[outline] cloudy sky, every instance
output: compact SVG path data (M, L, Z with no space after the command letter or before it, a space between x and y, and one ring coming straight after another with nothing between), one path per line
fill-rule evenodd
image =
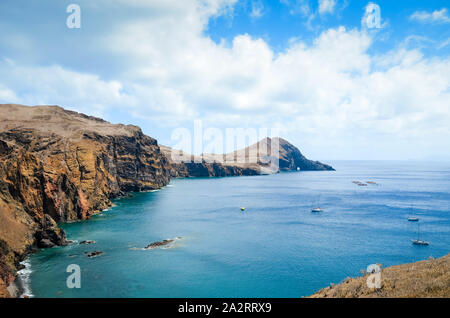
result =
M192 129L194 120L201 119L204 127L279 128L281 136L295 144L309 157L316 159L393 159L450 160L450 7L447 0L380 0L374 2L379 6L381 15L380 28L371 28L367 22L369 1L349 0L60 0L1 0L0 5L0 103L19 103L28 105L51 104L101 117L115 123L137 124L149 135L158 139L161 144L174 145L170 135L178 126ZM81 29L67 28L67 5L77 3L81 9Z

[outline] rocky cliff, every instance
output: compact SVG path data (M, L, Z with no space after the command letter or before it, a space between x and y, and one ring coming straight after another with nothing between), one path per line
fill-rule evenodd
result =
M167 184L170 178L167 160L161 153L156 140L143 134L139 127L128 125L114 125L100 119L69 111L57 106L42 106L32 107L0 104L0 296L6 295L5 286L13 280L22 256L33 247L48 247L67 244L64 232L57 227L56 222L83 220L111 205L110 199L120 196L127 192L157 189Z
M311 298L358 298L375 297L379 298L384 297L391 298L395 297L408 298L441 297L450 297L450 254L440 258L384 268L381 272L381 288L377 289L368 288L366 283L368 275L356 278L348 278L338 285L332 285L319 291L311 296Z
M170 172L173 177L214 177L231 176L254 175L269 174L276 173L280 171L293 171L297 170L306 171L329 171L334 169L330 166L317 161L312 161L303 156L299 149L294 146L284 139L276 137L277 138L265 138L258 142L248 147L224 155L212 154L203 154L196 156L177 150L165 146L161 146L161 150L166 156L170 164Z
M280 138L267 138L247 148L224 155L206 154L192 162L193 156L181 153L182 162L172 160L172 149L158 145L156 140L143 134L140 128L132 125L112 124L100 119L64 109L58 106L28 106L4 104L0 106L0 297L9 296L6 288L14 279L22 259L26 253L37 247L42 248L68 244L64 231L58 228L57 223L83 220L111 205L111 199L132 191L141 191L157 189L167 185L171 177L219 177L275 173L281 170L333 170L330 166L306 159L295 146ZM274 155L270 150L275 147L280 149ZM277 165L272 164L275 158Z

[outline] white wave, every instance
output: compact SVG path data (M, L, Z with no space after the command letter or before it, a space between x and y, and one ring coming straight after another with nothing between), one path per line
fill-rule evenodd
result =
M28 259L27 259L19 264L24 265L24 268L18 271L18 275L17 282L18 283L22 293L19 298L31 297L35 297L32 293L31 286L31 277L30 277L32 272L31 267L31 265Z

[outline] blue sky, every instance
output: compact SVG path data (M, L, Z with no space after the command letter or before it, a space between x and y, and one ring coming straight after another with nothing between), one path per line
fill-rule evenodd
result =
M330 28L335 28L343 25L349 28L360 28L362 15L369 1L359 0L335 1L334 13L318 14L319 1L286 1L292 5L287 5L281 1L263 1L243 1L234 7L232 14L224 15L211 19L206 33L215 41L219 43L224 38L230 43L234 37L239 34L247 33L254 37L262 37L277 51L283 51L292 37L300 37L310 44L323 31ZM448 1L442 0L434 0L428 1L420 0L402 1L382 0L375 2L380 6L382 19L389 23L389 28L384 31L389 33L389 37L374 44L373 51L380 52L393 49L409 36L413 35L427 37L438 41L450 37L450 29L447 23L411 23L410 16L418 11L432 12L436 10L449 7ZM295 7L295 3L309 4L310 15L304 15L300 12L292 12ZM449 54L449 46L442 50L436 50L436 46L429 46L427 53L437 55ZM255 6L251 3L262 3L261 16L252 18L252 11ZM309 18L314 14L313 18L308 24Z
M94 0L73 1L37 0L5 0L0 3L0 103L43 104L57 104L70 109L102 117L110 121L135 124L164 144L173 145L171 135L177 127L192 129L194 120L202 119L204 127L231 128L279 128L281 136L295 144L309 157L320 159L401 159L450 160L450 7L447 0L426 1L375 1L381 12L381 29L372 29L362 22L369 1L351 0L185 0ZM66 25L67 5L77 3L81 9L81 29L69 29Z

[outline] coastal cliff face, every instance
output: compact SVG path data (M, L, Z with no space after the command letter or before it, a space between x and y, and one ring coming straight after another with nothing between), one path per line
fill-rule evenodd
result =
M316 161L309 160L301 153L299 149L282 138L278 138L279 147L280 151L279 158L279 166L281 171L286 171L297 170L298 167L302 171L333 171L334 169L329 165Z
M303 156L298 148L281 138L275 138L265 138L258 142L246 148L235 151L224 155L212 154L203 154L199 156L194 156L166 146L161 146L162 151L169 160L171 177L215 177L271 174L283 171L330 171L335 170L330 166L317 161L312 161Z
M171 177L176 178L201 177L220 177L233 176L256 175L262 174L259 165L243 165L243 166L227 164L212 160L207 162L204 158L198 157L178 151L166 146L161 146L161 150L168 160L170 173ZM175 152L176 160L174 161L172 157L173 152Z
M236 176L240 176L259 175L261 170L257 167L241 167L228 165L224 165L220 163L208 163L204 162L198 163L192 162L190 163L172 163L171 170L171 176L176 178L195 177L217 177Z
M58 228L57 223L84 220L110 206L112 199L133 191L146 191L160 188L169 183L171 177L218 177L267 174L290 170L333 170L332 167L306 159L297 148L286 141L278 138L266 138L251 146L226 155L205 154L201 159L183 154L184 161L173 162L171 154L172 148L160 147L155 139L143 134L140 128L132 125L112 124L100 119L64 109L58 106L28 106L4 104L0 106L0 297L8 297L7 286L14 280L17 272L21 267L20 262L26 254L34 249L65 245L69 243L63 230ZM270 164L269 156L260 150L271 148L275 144L281 148L276 154L279 165ZM243 157L245 160L223 161L225 157Z
M28 107L17 105L0 105L0 297L6 294L4 289L14 278L22 256L33 247L49 247L68 244L64 232L57 227L56 222L65 222L83 220L111 205L110 199L120 196L130 191L141 191L157 189L167 184L170 178L167 160L161 153L156 140L143 134L139 127L128 125L113 125L103 120L63 109L57 106Z
M366 283L368 275L357 278L348 278L342 283L325 288L310 296L312 298L368 298L372 297L381 298L394 298L399 297L403 298L450 297L450 254L441 258L388 267L382 270L381 275L381 289L375 289L368 288Z

